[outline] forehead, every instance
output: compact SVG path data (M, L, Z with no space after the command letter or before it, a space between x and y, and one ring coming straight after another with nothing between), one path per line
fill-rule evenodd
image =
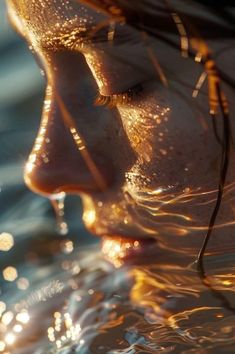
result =
M62 22L70 19L73 17L87 17L95 15L95 12L82 5L78 0L8 0L9 6L15 10L17 15L24 21L29 21L38 25L47 20L49 25L55 22ZM44 27L46 27L46 23Z
M71 31L74 31L74 36L87 32L99 23L105 19L104 15L80 4L78 0L8 0L8 8L10 17L15 26L21 31L24 36L32 38L38 42L54 40L60 38L66 39L66 34L71 35Z

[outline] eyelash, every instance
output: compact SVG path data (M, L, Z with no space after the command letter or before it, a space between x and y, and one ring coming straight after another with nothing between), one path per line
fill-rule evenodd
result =
M95 105L100 106L105 106L110 108L114 107L119 104L124 104L131 103L134 98L141 96L141 95L143 91L143 87L141 83L138 84L129 89L125 92L119 94L115 94L107 96L103 95L99 93L94 102Z

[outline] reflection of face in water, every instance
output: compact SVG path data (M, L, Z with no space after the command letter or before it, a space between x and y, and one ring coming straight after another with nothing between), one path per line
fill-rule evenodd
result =
M26 182L35 191L48 195L64 192L75 192L81 194L84 204L84 222L90 230L99 236L122 236L136 238L156 238L169 247L186 248L190 245L199 245L205 233L216 199L220 169L221 147L215 136L209 114L207 88L205 84L196 99L192 97L193 88L203 70L202 66L191 59L182 58L179 49L175 49L157 38L147 38L135 29L123 24L100 26L108 17L74 1L19 1L11 0L9 4L9 13L14 24L30 43L40 64L46 75L48 84L46 94L41 126L32 153L29 158L25 173ZM234 163L231 159L222 208L218 216L215 237L219 239L221 227L227 224L223 231L223 240L227 242L232 237L233 207ZM219 67L226 70L230 64L223 54L228 43L214 40L210 44L217 58ZM156 63L152 58L153 54L167 77L168 87L164 86L156 69ZM232 92L226 86L228 99L232 99ZM178 43L178 32L170 36ZM220 115L218 116L218 130L221 135Z

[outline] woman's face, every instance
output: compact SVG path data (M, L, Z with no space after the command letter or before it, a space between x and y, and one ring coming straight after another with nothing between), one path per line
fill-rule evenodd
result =
M91 231L100 236L120 236L136 238L157 238L163 246L181 248L199 244L205 233L215 203L220 170L221 147L214 134L208 105L207 88L205 83L197 98L191 97L194 87L203 70L202 66L191 59L182 57L179 49L174 49L157 38L151 38L126 25L110 23L105 15L71 0L9 0L9 14L14 25L30 44L39 63L47 78L47 87L41 125L35 144L25 169L25 180L30 188L45 195L54 195L63 192L81 194L84 206L84 222ZM218 218L218 224L231 223L233 219L233 208L225 194L225 205ZM233 190L234 169L231 163L227 184L229 198ZM213 41L212 45L215 53L219 52L225 43ZM176 28L175 34L167 36L179 43L179 36ZM218 63L229 65L225 60L222 53L218 57ZM159 66L166 76L167 85L161 80ZM218 129L221 136L221 117L218 117Z

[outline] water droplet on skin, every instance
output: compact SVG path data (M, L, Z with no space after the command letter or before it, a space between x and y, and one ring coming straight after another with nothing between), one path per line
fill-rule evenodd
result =
M51 203L54 209L56 215L57 225L57 229L60 235L67 235L68 233L68 226L64 219L64 213L65 215L64 208L66 194L63 192L58 194L50 196Z

